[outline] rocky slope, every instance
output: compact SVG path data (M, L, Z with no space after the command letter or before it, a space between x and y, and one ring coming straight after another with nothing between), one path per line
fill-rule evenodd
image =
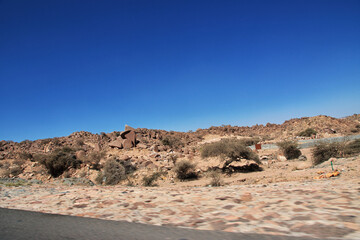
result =
M150 170L170 171L177 159L188 159L204 167L204 163L200 156L200 146L205 142L227 137L258 137L260 141L279 141L283 139L297 139L300 132L308 128L314 129L317 133L316 137L320 138L344 135L359 134L360 130L360 118L358 113L352 116L344 118L335 118L327 116L306 117L288 120L281 124L275 124L257 125L249 127L228 126L212 127L205 129L199 129L194 132L178 132L140 128L136 129L126 126L125 131L95 134L83 131L75 132L68 136L49 139L41 139L33 141L26 140L19 143L10 141L0 141L0 177L12 177L17 176L29 179L37 179L44 180L51 179L43 165L34 160L38 154L51 154L54 150L65 147L69 147L75 150L78 159L83 159L82 164L79 169L71 169L61 177L78 176L94 180L100 170L93 167L91 160L87 161L94 153L101 153L100 166L109 158L114 157L122 161L126 161L137 169L134 175L143 175Z

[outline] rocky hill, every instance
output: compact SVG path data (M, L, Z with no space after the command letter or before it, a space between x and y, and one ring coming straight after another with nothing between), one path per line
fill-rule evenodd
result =
M358 113L344 118L335 118L327 116L321 116L297 118L286 121L282 124L255 125L250 127L242 127L226 125L186 132L180 132L139 128L135 129L125 125L125 131L116 131L109 133L95 134L83 131L73 133L68 136L31 141L26 140L19 143L11 141L0 141L0 177L12 177L17 176L29 179L33 178L42 180L51 179L49 173L44 167L44 163L40 164L39 155L43 159L62 148L67 147L73 151L81 166L65 172L63 177L76 176L83 176L94 181L101 168L95 166L103 166L107 159L114 158L126 162L137 170L135 176L151 169L155 169L163 171L168 171L172 169L177 159L187 159L195 161L201 161L199 148L204 142L225 137L255 137L262 142L275 142L284 139L315 138L360 134L360 117ZM300 137L299 133L307 129L312 129L316 134L306 137Z

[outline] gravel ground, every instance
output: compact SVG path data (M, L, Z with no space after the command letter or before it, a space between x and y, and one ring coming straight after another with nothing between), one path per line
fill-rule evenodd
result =
M340 177L313 181L276 183L257 185L236 185L220 187L155 187L151 188L141 187L109 186L66 186L62 184L34 184L30 186L0 186L0 207L76 216L168 226L175 226L203 230L216 230L239 233L254 233L304 237L348 239L360 239L360 178L344 179Z

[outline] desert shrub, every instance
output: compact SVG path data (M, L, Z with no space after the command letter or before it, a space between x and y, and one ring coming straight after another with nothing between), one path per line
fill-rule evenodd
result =
M126 172L124 166L114 159L111 159L107 160L104 166L102 174L103 174L103 180L102 182L106 185L115 185L119 183L121 181L125 179L126 179Z
M170 154L169 156L169 160L174 164L175 164L178 158L178 155L176 154Z
M187 160L183 160L178 162L175 164L174 170L176 174L176 177L181 180L193 179L197 178L197 175L195 171L195 164L194 164Z
M239 141L241 141L245 146L249 146L254 145L260 142L261 140L260 138L256 137L251 137L253 138L249 138L239 139Z
M20 152L18 155L18 159L23 160L32 160L33 156L31 153L27 152Z
M312 128L307 128L306 130L302 131L297 134L299 136L306 137L310 137L317 134L316 130L315 130Z
M28 145L32 143L33 141L27 139L22 141L19 143L22 145Z
M63 178L70 178L71 177L71 173L67 171L68 172L64 172L62 175Z
M321 142L317 144L312 151L313 161L313 165L317 165L325 161L326 161L332 157L334 157L338 156L339 152L339 144L337 143L333 143Z
M104 175L102 171L99 171L95 179L95 181L96 183L101 185L104 181Z
M358 128L356 128L349 130L353 133L356 133L360 131Z
M16 165L21 167L25 162L26 161L21 159L17 159L12 162L12 163Z
M129 160L125 160L127 161L119 161L120 164L124 167L125 171L125 172L127 175L133 173L135 170L136 172L136 166L132 164L133 163Z
M55 146L61 146L61 142L60 142L59 138L53 138L52 140L51 138L51 143Z
M344 155L352 155L360 153L360 139L356 139L356 140L351 141L347 143L346 144L343 151L344 151Z
M76 168L80 166L81 162L81 161L77 159L75 155L75 151L73 149L66 147L60 149L56 149L54 152L49 155L37 155L36 158L41 164L43 164L48 171L49 174L54 177L57 177L61 175L67 170L71 168Z
M100 167L100 162L105 156L105 152L93 152L84 158L83 162L90 165L90 168L94 169L99 170L101 166Z
M23 168L21 168L21 166L16 165L9 168L9 173L14 176L17 176L23 172Z
M173 136L167 136L161 140L162 144L165 146L169 146L169 147L177 149L183 147L184 145L184 144L181 140L180 138Z
M10 163L6 161L0 161L0 168L8 169L10 165Z
M214 157L219 156L226 160L224 166L226 167L234 161L239 161L237 160L244 159L253 160L260 165L260 160L257 154L250 149L243 140L235 139L222 139L221 141L206 144L202 147L201 151L201 155L203 158L210 157Z
M222 186L223 184L223 182L221 178L221 174L217 171L212 171L209 175L211 179L210 184L211 186L215 187Z
M150 175L146 176L144 176L142 180L143 186L155 186L157 185L153 182L156 182L158 179L162 174L161 172L155 172Z
M75 143L76 143L77 146L81 146L80 147L85 145L84 141L82 140L84 139L77 139Z
M283 141L276 144L279 146L280 150L288 160L295 159L301 156L301 152L298 147L298 145L296 142L292 141Z

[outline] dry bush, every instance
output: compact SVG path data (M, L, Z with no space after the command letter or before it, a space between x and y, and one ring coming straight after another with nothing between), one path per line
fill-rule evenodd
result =
M104 180L104 175L102 171L99 171L95 179L95 182L100 185L103 184L103 183L105 179Z
M158 179L163 173L161 172L155 172L150 175L146 176L144 176L142 180L143 186L147 186L151 187L153 186L157 186L157 184L155 183Z
M253 138L249 138L239 139L239 141L241 141L245 146L249 146L254 145L260 142L262 140L258 137L251 137Z
M61 175L66 171L71 168L76 168L80 166L81 162L81 161L76 158L75 151L72 149L67 147L63 147L65 148L57 149L52 153L48 155L43 155L43 154L35 156L35 159L42 164L43 164L48 171L49 174L54 177L57 177Z
M198 178L197 177L197 175L195 171L195 164L194 164L187 160L183 160L181 161L180 161L175 164L174 171L176 173L176 177L181 180L194 179Z
M358 139L351 141L347 142L344 148L344 154L347 156L351 155L355 155L359 153L360 153L360 139Z
M16 159L12 162L15 166L16 165L21 167L26 161L22 159Z
M282 141L284 142L277 143L281 151L288 160L295 159L301 156L301 152L298 147L298 145L296 142L292 141Z
M90 165L90 168L94 169L99 170L101 166L100 165L100 161L105 158L105 152L93 152L91 153L85 157L84 162L85 163Z
M250 143L244 140L234 139L222 139L221 141L206 144L202 147L201 151L201 155L203 158L210 157L215 157L219 156L226 160L224 167L226 167L234 161L239 161L237 160L244 159L253 160L260 165L260 160L257 154L250 149L250 148L245 145Z
M338 156L339 152L339 144L337 143L335 143L319 142L312 151L313 161L313 165L316 165L321 164L321 163L326 161L332 157L334 157Z
M172 163L175 164L178 158L178 155L176 154L170 154L169 157L169 161L170 159Z
M23 160L27 161L25 160L31 160L33 159L33 155L31 153L27 152L20 152L18 155L17 159Z
M85 144L83 140L84 139L77 139L75 142L76 145L80 147L84 146Z
M0 168L7 169L10 167L10 163L6 161L0 161Z
M209 177L211 178L210 185L214 187L222 186L223 184L223 182L221 178L221 174L217 171L213 171L209 173Z
M65 172L61 175L65 178L70 178L71 177L71 173L67 171L68 172Z
M316 145L312 152L313 158L313 165L317 165L325 161L326 161L332 157L344 157L356 155L360 153L360 139L358 139L351 141L347 141L332 143L322 142Z
M316 130L315 130L312 128L307 128L306 130L302 131L297 134L299 136L306 137L310 137L317 134Z
M114 159L110 159L108 160L107 160L104 166L102 173L102 178L101 182L102 182L106 185L115 185L119 183L121 181L125 179L126 179L126 172L124 166L118 162Z
M161 140L162 144L165 146L169 146L171 148L178 149L182 147L184 147L184 143L182 142L180 138L173 136L167 136Z
M23 172L23 168L20 166L14 165L16 166L11 166L9 169L9 173L13 176L17 176Z

